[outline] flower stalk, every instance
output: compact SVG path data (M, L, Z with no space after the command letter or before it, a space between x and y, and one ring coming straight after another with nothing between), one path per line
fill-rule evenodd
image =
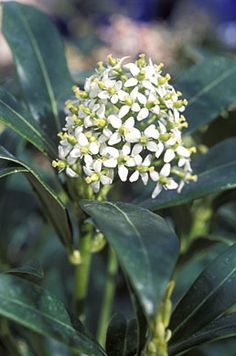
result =
M146 356L168 356L168 342L171 337L171 331L168 327L171 315L172 307L171 297L174 287L174 281L170 281L167 287L161 303L156 317L150 326L151 338L147 346Z
M98 326L97 339L99 343L103 346L105 346L106 334L108 325L111 315L114 298L115 290L115 285L118 268L118 265L117 258L114 251L110 248L108 254L108 261L107 270L106 283L103 298L99 320Z
M85 321L85 302L88 290L91 260L92 258L91 248L93 237L94 229L92 225L88 223L84 222L81 228L80 250L80 263L76 266L75 275L75 285L74 294L75 310L77 315L81 321Z

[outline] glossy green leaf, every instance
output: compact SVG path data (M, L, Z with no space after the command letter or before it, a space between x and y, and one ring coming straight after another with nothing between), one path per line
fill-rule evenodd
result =
M15 276L1 274L0 277L0 314L5 317L10 319L31 330L42 335L54 338L59 341L69 346L75 351L89 355L99 356L100 355L105 355L105 353L97 343L84 332L75 329L69 315L64 306L61 302L48 292L35 284Z
M118 314L114 316L113 317L108 327L106 341L106 352L107 352L109 356L125 356L126 354L126 345L125 340L127 329L127 321L123 315L122 314Z
M4 273L11 274L27 279L31 281L36 282L41 281L44 277L44 273L41 265L37 261L33 261L17 268L13 268L9 270L4 272Z
M147 332L148 326L147 319L145 315L142 307L135 291L130 284L128 280L127 279L127 283L129 292L133 306L133 307L135 314L135 320L134 318L133 323L135 322L136 337L135 338L132 342L136 344L136 352L139 356L144 348L147 341Z
M40 128L37 122L31 118L31 114L10 94L4 90L0 88L0 121L5 125L13 130L18 134L31 143L38 149L42 152L48 154L52 157L55 157L56 153L56 148L50 140Z
M156 313L164 291L174 268L178 253L178 240L174 232L164 219L144 209L131 204L106 202L88 201L83 201L81 204L82 209L93 218L94 222L103 233L117 254L120 263L122 267L127 274L130 281L137 294L146 315L150 318L154 317Z
M0 175L3 168L3 172L6 176L6 168L8 174L13 173L24 172L26 177L30 183L37 194L42 204L45 214L52 223L60 238L63 244L68 248L70 248L72 243L72 235L71 228L68 216L68 213L66 208L58 197L55 191L52 190L42 179L35 171L22 161L17 159L6 150L0 146Z
M177 305L172 315L170 326L170 328L173 332L171 342L179 342L191 336L210 322L219 316L228 308L236 302L236 291L235 287L236 281L236 244L234 244L212 262L208 266L199 276L181 300Z
M136 321L137 320L133 319L128 322L122 314L115 314L111 320L108 328L106 342L106 351L109 356L127 356L140 355L140 353L137 353L137 346L136 342L137 338L137 326Z
M12 51L21 85L29 107L35 119L40 123L40 127L55 138L57 133L61 128L61 115L63 111L64 103L71 95L71 90L72 82L68 70L65 58L63 44L57 31L47 15L34 7L13 2L8 2L3 4L3 33Z
M191 182L185 185L180 194L175 191L162 191L160 195L155 199L151 199L151 187L148 188L142 196L137 198L135 201L145 208L156 209L164 208L178 205L186 203L212 193L219 193L226 190L231 189L236 187L236 138L231 138L221 142L210 149L208 152L193 163L193 172L199 176L197 182Z
M188 104L185 113L189 126L185 131L185 133L190 133L202 126L208 124L218 117L223 111L236 102L236 62L234 59L223 57L211 57L187 70L180 79L175 82L175 87L183 93L183 97L188 98Z
M204 343L210 342L231 337L236 336L236 313L232 313L219 318L213 321L196 333L189 338L173 345L169 347L169 352L170 356L185 352L193 347L200 345Z

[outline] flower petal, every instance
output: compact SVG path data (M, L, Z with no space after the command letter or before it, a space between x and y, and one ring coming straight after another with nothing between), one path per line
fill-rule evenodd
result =
M118 158L119 154L119 150L113 147L111 147L107 146L104 150L105 154L107 154L111 156L111 157Z
M109 145L113 145L121 141L121 136L118 132L114 132L116 133L113 133L108 142Z
M151 171L150 174L150 176L151 178L154 182L159 180L159 173L155 171Z
M155 154L156 158L159 158L161 155L164 149L164 144L161 142L159 142L158 145L158 147Z
M130 110L130 106L126 105L125 105L121 107L118 115L120 119L127 115L127 114Z
M152 196L153 199L157 197L160 193L162 189L162 185L159 183L158 183L153 191Z
M137 94L137 98L140 103L144 105L146 104L147 100L146 96L143 94L139 92Z
M80 146L85 146L89 144L89 142L87 138L84 133L80 133L78 136L78 142Z
M156 152L158 149L158 144L156 142L152 141L151 141L147 143L147 149L152 152Z
M142 165L146 167L150 166L151 162L152 155L150 154L148 154L145 158L142 164Z
M125 155L125 156L130 154L130 149L131 151L130 144L129 143L125 143L122 148L122 154Z
M119 100L124 101L127 96L127 93L125 91L121 90L119 90L117 94L119 99Z
M164 161L165 163L169 163L171 161L175 158L175 152L171 149L167 149L164 155Z
M92 142L89 147L91 153L93 154L97 154L99 152L99 148L100 146L98 142Z
M127 168L123 165L120 165L118 168L118 174L122 182L123 180L123 182L127 181L128 172L129 172Z
M112 183L112 179L109 177L105 175L101 175L101 176L100 180L101 178L101 183L104 185L110 185Z
M106 128L104 128L103 131L103 135L108 138L110 138L112 135L112 131L110 129Z
M141 136L141 134L139 130L135 128L131 128L133 129L130 129L129 133L125 135L125 138L127 142L133 143L138 142Z
M142 161L142 157L140 155L136 155L134 158L134 159L136 163L136 165L141 165Z
M121 118L120 118L115 115L109 115L108 117L108 121L114 129L115 127L116 129L121 127L122 123L122 122Z
M108 99L110 95L109 94L108 92L104 91L100 91L97 96L101 99L104 100L104 99Z
M101 171L102 167L102 161L98 159L98 160L95 161L93 165L93 167L96 173L99 173Z
M108 159L103 161L103 166L110 168L115 168L117 165L117 160L113 158Z
M188 149L183 146L178 146L176 150L177 154L181 156L186 158L190 157L190 153Z
M166 163L162 168L160 172L160 175L165 176L165 177L169 176L171 169L171 165L168 163Z
M100 104L100 108L97 110L97 114L99 118L104 118L105 112L105 106L103 103L101 106Z
M115 95L112 95L111 99L111 103L114 104L116 104L118 102L119 98L117 94L113 94Z
M132 87L137 85L138 84L138 80L135 78L130 78L125 82L124 87Z
M83 170L86 175L88 176L92 175L93 171L88 167L87 166L83 166Z
M93 162L93 158L88 154L84 156L84 160L87 167L90 166L92 166Z
M167 184L166 185L167 188L171 190L179 188L178 187L178 183L173 180L174 179L169 179Z
M129 180L130 182L134 182L138 180L139 176L139 171L136 170L130 177Z
M134 156L142 152L143 148L143 145L139 143L138 143L134 145L132 151L132 155Z
M135 121L133 117L129 117L124 123L124 126L127 128L133 128L133 127L135 123Z
M125 65L124 64L124 68L126 68L130 71L133 76L137 76L139 74L140 70L138 66L134 63L129 63Z
M149 113L149 110L146 108L142 108L138 114L137 116L137 120L140 121L148 117Z
M70 156L73 158L76 158L81 157L82 153L81 155L81 151L80 148L75 148L70 152Z
M144 135L149 138L151 138L158 139L159 137L159 133L154 124L152 124L148 126L144 131Z
M78 174L69 167L66 168L66 173L68 176L73 178L78 177Z
M149 179L148 174L149 173L144 172L146 173L140 173L140 175L144 185L147 185L148 181L148 177Z
M98 192L100 189L100 181L96 181L98 182L93 182L91 185L93 189L94 192L97 193L98 193Z
M131 107L131 110L135 112L139 112L140 110L140 105L138 103L134 103Z

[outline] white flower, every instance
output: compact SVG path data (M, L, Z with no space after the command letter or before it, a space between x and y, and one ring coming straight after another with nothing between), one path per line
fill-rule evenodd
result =
M130 177L130 182L134 182L137 181L140 176L145 186L148 182L148 178L149 179L148 175L149 169L151 162L151 158L152 158L151 154L150 154L146 156L144 160L143 161L141 156L137 156L136 158L137 168Z
M76 98L66 103L66 122L60 137L58 152L59 159L52 163L60 172L64 170L67 175L71 177L84 176L86 183L91 185L95 193L99 192L102 185L112 184L115 173L123 183L129 178L130 182L135 182L140 178L145 185L151 180L157 183L152 196L156 197L162 189L176 189L180 191L185 182L196 179L192 176L191 163L191 154L194 150L185 148L182 139L182 130L187 124L182 114L187 101L179 99L180 95L169 83L170 78L168 74L162 75L162 65L154 65L150 59L148 63L142 54L136 62L125 64L126 57L119 59L113 58L110 54L107 65L100 63L94 75L86 79L83 91L77 87L72 87ZM162 167L160 171L158 167Z
M84 157L86 160L92 153L92 155L96 155L99 151L99 144L97 141L89 142L89 141L85 134L81 132L81 133L78 134L78 142L71 151L69 155L69 156L72 160ZM75 162L71 163L72 164Z
M122 140L122 138L127 142L137 142L139 139L141 135L140 131L136 128L134 127L135 123L135 121L133 117L129 117L123 124L122 119L114 115L109 115L108 120L111 125L116 131L113 133L111 135L108 142L109 145L114 145L118 143Z
M83 169L84 172L87 177L86 179L87 183L91 184L92 187L95 193L99 192L101 183L103 185L108 185L112 184L114 174L112 169L107 171L102 170L102 162L101 160L97 160L93 162L92 161L90 166L84 166Z
M166 189L170 189L170 190L179 188L178 187L178 184L173 178L169 177L171 171L171 167L170 163L166 163L162 168L160 172L158 182L152 194L152 198L154 198L158 195L159 195L163 187Z
M159 137L159 133L154 124L152 124L145 129L139 140L139 143L135 144L132 152L135 154L139 154L145 148L146 148L151 152L157 152L159 147L157 142L155 142Z
M101 154L103 157L103 165L106 167L113 168L118 167L118 174L121 180L121 181L125 182L127 179L129 171L127 167L132 167L136 165L136 159L137 158L132 155L130 155L131 150L130 145L129 143L125 143L122 148L123 149L119 150L113 147L105 146L101 149Z

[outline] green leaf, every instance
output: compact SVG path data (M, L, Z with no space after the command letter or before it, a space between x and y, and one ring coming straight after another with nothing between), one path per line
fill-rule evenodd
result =
M231 337L236 336L236 313L232 313L219 318L219 319L213 321L189 338L178 343L174 344L169 348L169 352L170 356L178 354L182 352L185 352L195 346L200 345L204 343L211 342Z
M45 336L54 338L59 341L71 347L74 351L96 356L105 355L105 353L97 343L85 333L74 328L69 315L61 302L48 292L35 284L15 276L5 275L0 275L0 314L5 317L10 319L23 326Z
M37 261L33 261L17 268L13 268L9 270L4 272L5 273L9 274L13 274L20 277L27 279L33 282L37 282L42 280L44 277L44 273L41 265Z
M89 201L85 200L81 204L82 209L93 218L94 222L103 233L117 254L120 263L135 290L147 317L154 318L165 289L170 278L178 255L178 239L173 231L163 218L144 209L131 204L106 202Z
M56 157L56 148L50 140L40 128L38 124L35 120L31 118L31 114L10 94L6 91L0 88L0 121L5 125L13 130L18 134L31 143L38 149L42 152L48 154L52 157Z
M22 88L29 107L35 119L40 123L40 127L55 138L56 132L60 131L62 122L60 116L63 112L64 103L71 95L71 89L72 83L65 59L63 44L57 31L47 15L32 6L24 5L14 2L8 2L3 4L3 33L12 51Z
M184 74L175 84L176 89L180 90L185 98L188 99L188 103L185 113L189 126L185 132L190 133L202 126L208 124L218 117L223 111L236 102L236 60L224 57L216 57L214 58L209 58L187 70Z
M178 205L186 203L212 193L219 193L226 190L236 188L236 138L231 138L221 142L210 149L208 152L193 163L193 172L199 176L197 182L191 182L185 185L180 194L175 191L162 191L160 195L155 199L151 199L151 185L146 191L143 196L137 198L135 201L145 208L153 209L159 209Z
M125 356L126 354L126 347L125 340L127 329L127 322L125 318L122 314L116 314L112 318L108 327L106 341L106 352L107 352L109 356Z
M67 210L66 208L58 197L55 191L52 190L42 179L35 171L22 161L17 159L6 150L0 146L0 160L1 164L0 169L0 176L3 168L3 172L2 174L6 175L6 168L7 170L7 174L23 172L35 191L39 198L42 204L45 214L52 223L62 242L70 250L72 243L72 235L70 223Z
M147 341L147 331L148 327L147 320L142 307L135 291L130 284L128 278L126 278L129 292L133 306L133 307L135 314L136 319L133 319L133 322L135 322L136 337L134 338L133 336L133 343L136 343L136 352L139 356L144 348Z
M236 279L236 243L227 249L224 253L219 256L212 262L208 266L199 276L178 304L173 313L171 319L170 328L173 332L172 335L171 342L178 342L190 337L203 327L223 313L226 309L233 305L236 301L236 291L235 287Z
M128 356L139 355L139 353L137 354L136 346L137 332L137 326L136 321L137 320L133 319L128 322L122 314L117 314L113 316L113 317L109 325L107 333L106 346L106 351L109 356Z

